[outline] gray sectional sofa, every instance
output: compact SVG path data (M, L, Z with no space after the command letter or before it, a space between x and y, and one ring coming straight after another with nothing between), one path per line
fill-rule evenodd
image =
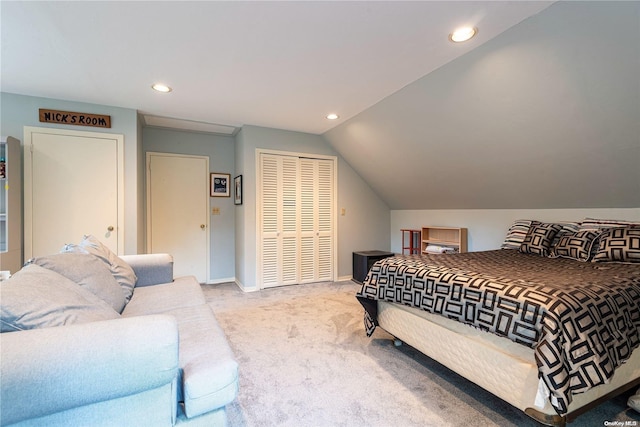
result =
M235 399L238 389L238 366L224 334L206 302L200 286L194 276L173 278L173 260L169 254L156 254L116 257L89 235L79 245L66 248L68 252L34 259L8 280L0 282L0 294L2 309L0 344L0 425L5 426L171 426L176 425L213 426L226 425L225 406Z

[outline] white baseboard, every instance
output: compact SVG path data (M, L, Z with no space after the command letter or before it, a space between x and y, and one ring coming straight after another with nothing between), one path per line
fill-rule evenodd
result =
M236 283L238 286L243 292L248 293L260 291L261 290L257 287L246 288L241 286L240 284Z
M238 286L240 290L246 293L255 292L261 290L257 287L249 287L251 288L246 287L238 280L234 278L234 283Z
M215 284L228 283L232 282L236 284L241 291L248 293L260 291L260 288L256 287L246 287L239 281L235 277L233 278L217 279L208 281L207 284ZM347 281L352 280L352 275L346 276L341 276L337 278L337 281Z
M207 284L218 284L225 283L236 282L236 278L234 277L230 277L232 278L225 278L213 279L209 279L207 282Z

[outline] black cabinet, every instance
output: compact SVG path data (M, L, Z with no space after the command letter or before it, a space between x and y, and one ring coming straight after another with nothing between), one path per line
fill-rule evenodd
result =
M374 250L369 251L365 251L353 252L353 280L359 283L363 282L371 266L378 260L395 255L393 252Z

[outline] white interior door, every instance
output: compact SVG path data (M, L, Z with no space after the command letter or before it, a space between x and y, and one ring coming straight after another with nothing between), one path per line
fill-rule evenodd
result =
M209 276L209 196L208 189L209 169L208 156L191 156L162 153L147 153L147 250L152 253L170 253L174 259L174 276L194 275L202 283L206 283Z
M123 253L123 178L123 155L124 141L122 135L43 128L25 127L25 201L25 259L57 253L65 243L78 243L84 234L92 234L115 253Z

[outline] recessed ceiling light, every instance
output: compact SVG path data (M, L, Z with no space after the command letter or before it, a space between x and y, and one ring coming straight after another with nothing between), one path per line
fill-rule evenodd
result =
M167 93L172 91L172 88L163 84L159 83L157 83L150 86L155 90L163 93Z
M453 42L463 42L468 40L475 36L478 32L477 28L473 27L463 27L457 29L449 35L449 39Z
M335 120L339 118L338 114L332 113L326 116L327 119L331 120Z

